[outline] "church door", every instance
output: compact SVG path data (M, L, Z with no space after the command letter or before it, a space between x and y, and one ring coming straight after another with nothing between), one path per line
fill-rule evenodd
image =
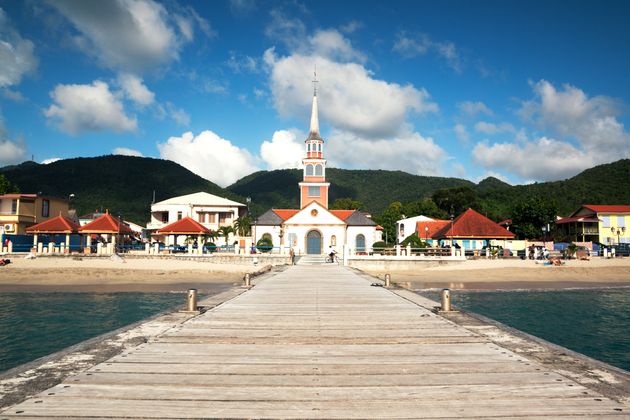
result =
M321 235L317 230L311 230L307 235L307 254L315 254L319 255L322 253L321 244L322 240Z

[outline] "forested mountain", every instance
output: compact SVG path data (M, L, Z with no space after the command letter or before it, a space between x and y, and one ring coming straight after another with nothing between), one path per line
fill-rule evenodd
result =
M38 193L65 198L74 193L72 204L80 215L91 211L108 209L113 214L122 216L126 219L143 225L147 223L154 191L156 202L175 196L203 191L244 202L244 199L195 174L174 162L166 160L125 156L109 156L68 159L54 162L46 165L29 162L14 166L0 168L0 172L23 193Z
M14 166L0 168L0 173L25 193L41 193L65 198L75 193L72 203L80 213L107 208L113 213L142 224L147 222L154 190L156 201L179 195L202 191L226 197L244 203L246 197L251 197L254 214L258 215L270 208L297 208L299 204L298 183L301 179L302 170L294 169L256 172L247 176L225 189L196 175L183 167L171 161L148 158L121 156L105 156L62 160L46 165L29 162ZM439 208L442 217L449 213L449 208L455 204L455 213L469 205L496 220L509 217L511 210L516 203L534 199L552 202L560 215L566 215L584 203L611 204L630 204L630 160L626 159L589 169L568 180L512 186L494 178L488 178L477 184L462 179L419 176L399 171L326 169L327 179L330 183L330 204L340 198L350 198L362 203L362 210L370 212L377 218L394 202L408 203L407 209Z

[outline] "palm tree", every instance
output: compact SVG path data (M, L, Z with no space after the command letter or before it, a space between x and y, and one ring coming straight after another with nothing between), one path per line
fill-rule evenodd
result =
M248 216L238 217L234 222L234 230L240 237L249 236L251 233L251 218Z
M218 230L219 235L224 237L225 239L225 244L227 247L228 243L228 238L230 234L234 232L234 229L230 226L220 226Z

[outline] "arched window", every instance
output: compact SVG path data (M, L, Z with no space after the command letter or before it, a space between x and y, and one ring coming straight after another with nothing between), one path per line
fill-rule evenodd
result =
M306 176L313 176L314 170L313 165L311 164L307 164L306 167Z
M320 144L322 143L318 144L318 151L321 152L322 150L322 144Z
M323 176L323 166L319 164L317 165L315 165L315 176Z
M311 144L309 143L307 143L307 151L310 152L311 150Z
M336 247L336 235L332 235L331 238L330 245L334 247L335 245Z
M356 236L355 244L356 252L365 252L365 236L362 234L360 234Z

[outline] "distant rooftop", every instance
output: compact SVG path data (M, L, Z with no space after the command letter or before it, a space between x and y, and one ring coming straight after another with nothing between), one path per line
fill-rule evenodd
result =
M186 205L209 206L245 206L245 205L228 199L204 192L199 192L176 197L155 203L154 205Z

